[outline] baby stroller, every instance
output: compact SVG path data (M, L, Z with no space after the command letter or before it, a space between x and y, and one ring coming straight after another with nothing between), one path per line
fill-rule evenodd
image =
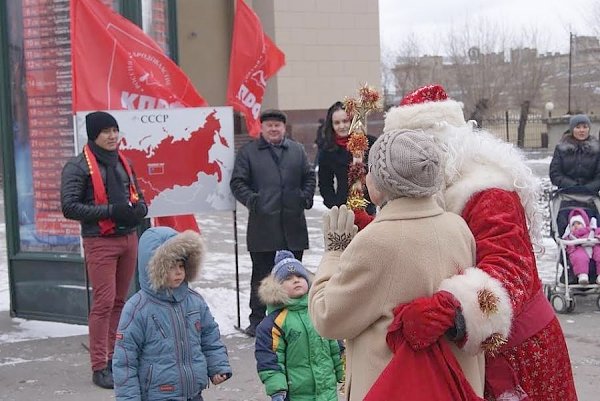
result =
M595 262L590 258L590 271L589 278L590 284L580 285L570 265L566 250L567 245L581 245L591 247L600 243L598 238L567 240L562 237L569 223L568 216L571 210L575 208L581 208L585 210L589 217L599 220L600 214L600 198L597 194L575 193L563 189L552 192L549 201L551 220L551 234L558 246L558 252L556 264L555 283L543 285L545 292L554 309L558 313L572 313L577 305L574 297L596 295L596 306L600 310L600 285L596 284L596 278L600 271L600 266L595 266Z

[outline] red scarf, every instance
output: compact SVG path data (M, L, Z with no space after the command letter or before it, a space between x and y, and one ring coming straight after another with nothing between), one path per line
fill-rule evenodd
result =
M104 182L100 173L99 167L95 156L87 144L86 143L83 150L90 172L94 194L94 201L96 205L104 205L108 204L108 198ZM133 174L130 166L122 153L118 151L119 159L123 166L129 178L129 199L132 204L136 203L140 200L134 184ZM100 233L102 235L109 235L114 233L116 225L112 219L104 219L99 221Z
M347 145L349 140L349 136L341 137L337 135L335 137L335 143L339 146L345 149L347 148Z

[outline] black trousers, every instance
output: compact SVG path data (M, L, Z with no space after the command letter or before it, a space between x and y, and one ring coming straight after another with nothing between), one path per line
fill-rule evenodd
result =
M274 260L276 252L250 252L252 263L251 288L250 299L249 305L251 310L249 317L250 325L256 327L265 316L266 307L260 300L258 296L258 289L262 280L270 274L274 264ZM291 251L298 260L302 261L303 253L305 251Z

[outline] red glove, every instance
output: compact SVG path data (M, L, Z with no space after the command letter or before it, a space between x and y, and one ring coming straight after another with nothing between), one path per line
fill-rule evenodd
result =
M394 310L395 315L401 309L402 327L402 335L414 350L421 350L427 348L445 334L448 329L454 327L456 313L460 308L460 303L452 294L446 291L438 291L430 297L425 297L416 299L409 303L401 305Z
M355 225L357 225L359 231L361 230L369 224L374 218L375 217L370 215L363 209L355 209L354 212L355 220L354 218Z

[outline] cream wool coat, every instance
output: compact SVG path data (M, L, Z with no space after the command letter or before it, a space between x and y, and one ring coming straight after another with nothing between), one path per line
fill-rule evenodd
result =
M436 292L442 280L456 274L460 268L467 268L475 265L475 243L472 234L464 221L456 214L444 212L432 198L399 198L387 203L377 215L374 221L356 235L344 252L334 251L325 253L309 293L309 312L316 329L323 337L347 339L346 400L361 401L393 356L386 343L387 329L393 319L393 309L399 304L408 302L418 297L429 296ZM482 396L484 381L484 359L482 354L475 356L467 355L452 344L453 350L467 378L478 395ZM413 369L417 367L407 365L406 369Z

